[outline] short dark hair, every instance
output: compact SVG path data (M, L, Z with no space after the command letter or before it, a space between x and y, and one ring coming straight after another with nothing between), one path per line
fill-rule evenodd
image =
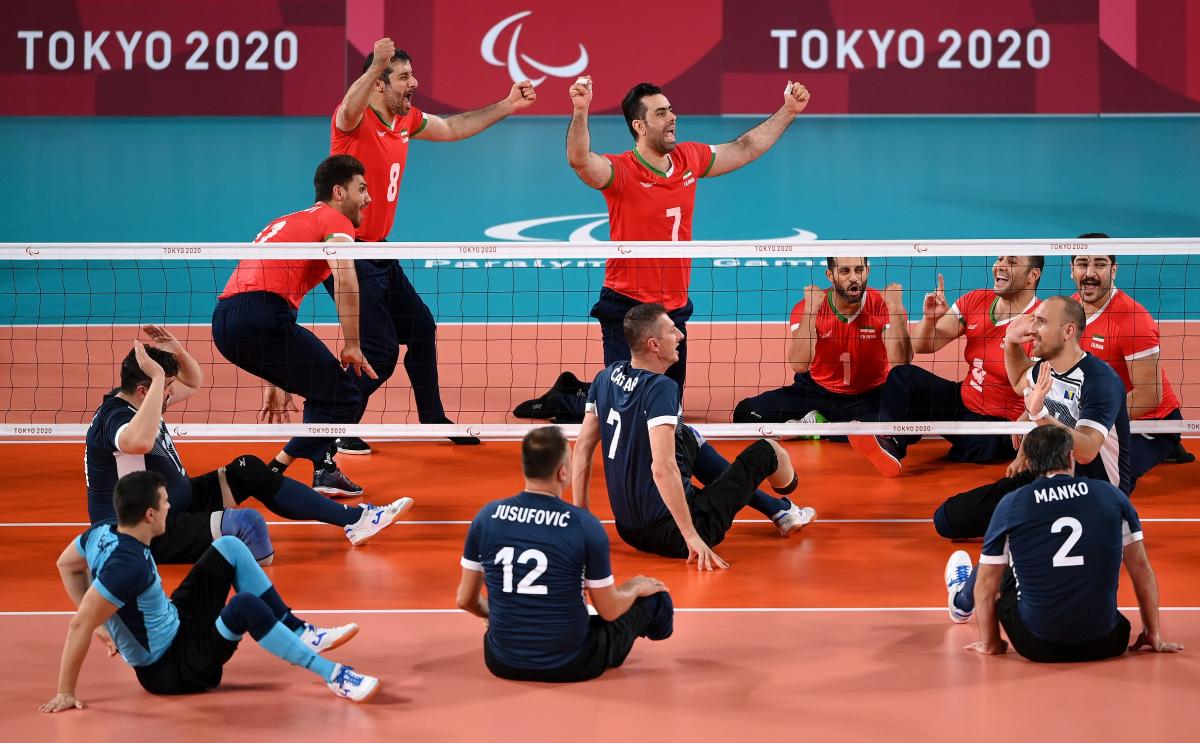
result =
M1036 477L1042 477L1049 472L1066 470L1070 469L1070 458L1073 448L1073 437L1067 428L1055 425L1037 427L1024 437L1022 446L1032 474ZM1044 369L1042 373L1048 373L1048 369Z
M1041 274L1044 270L1045 262L1044 256L1037 255L1039 256L1025 256L1026 259L1031 269L1035 268L1039 270L1039 275L1035 283L1035 290L1040 283Z
M390 75L393 65L399 62L409 62L411 65L411 57L407 52L401 49L396 49L394 54L389 64L381 73L380 78L386 85L390 80ZM368 53L364 61L362 69L363 73L368 72L374 61L373 51Z
M1079 235L1079 239L1111 239L1108 234L1100 232L1091 232ZM1109 255L1108 257L1111 263L1115 265L1117 262L1117 256L1113 255Z
M837 258L835 257L827 257L827 268L831 271L835 270ZM864 266L869 266L869 258L864 256L863 261Z
M123 359L120 370L120 391L127 394L133 394L139 385L149 386L151 379L139 366L135 353L132 349ZM144 348L148 356L162 367L166 377L176 377L179 372L179 364L174 354L146 345Z
M626 341L633 353L639 352L646 339L653 335L653 327L660 316L668 314L665 308L661 303L646 303L634 307L627 311L623 320L623 329Z
M556 426L545 426L531 430L523 437L521 450L523 473L527 479L547 479L554 475L565 460L568 443L560 428Z
M316 201L326 202L332 199L334 186L340 186L345 187L356 175L365 176L365 168L362 162L350 155L341 154L328 157L319 164L314 175L315 197Z
M147 510L159 507L159 490L166 487L166 479L156 471L137 471L128 474L119 479L113 491L113 503L119 526L134 526L141 523Z
M643 97L662 94L662 89L650 82L642 82L630 89L623 99L621 108L631 134L636 141L638 135L632 125L632 121L645 119L647 108L643 101Z
M1057 295L1046 300L1046 301L1059 300L1066 322L1076 325L1076 339L1084 332L1087 320L1085 311L1081 303L1069 296L1063 295Z

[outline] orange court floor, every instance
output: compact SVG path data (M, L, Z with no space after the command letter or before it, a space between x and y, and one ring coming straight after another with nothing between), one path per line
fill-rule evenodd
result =
M950 623L941 576L946 557L958 546L977 555L979 544L952 545L935 535L928 518L942 498L1001 475L1003 467L949 464L943 441L927 440L912 449L903 478L883 480L845 444L803 441L785 443L801 475L797 500L818 509L818 521L786 541L751 510L716 551L733 564L729 570L704 575L679 562L640 554L621 543L608 523L616 578L652 574L668 583L678 610L674 636L663 642L638 641L624 666L592 682L560 686L502 681L489 675L482 662L482 622L453 608L466 524L486 501L516 493L521 485L517 442L491 442L467 449L444 442L382 442L369 457L341 457L344 467L376 503L411 495L417 504L404 520L362 548L352 549L336 526L283 522L267 512L278 557L267 572L296 613L321 625L357 621L363 632L330 655L382 680L382 691L365 706L337 699L309 673L283 665L247 639L229 664L220 690L188 697L156 697L141 691L131 670L93 645L77 691L90 708L46 716L35 709L53 696L70 607L55 568L55 558L86 521L81 444L0 444L5 479L0 500L0 627L10 660L0 680L0 719L7 741L157 741L183 739L234 741L702 741L802 739L814 741L1195 741L1200 727L1200 516L1199 465L1162 465L1140 480L1133 501L1145 523L1146 544L1160 583L1164 636L1189 646L1180 656L1137 654L1101 663L1039 666L1015 656L981 658L961 649L976 638L976 626ZM191 473L204 473L245 452L269 458L278 446L260 443L181 443L180 452ZM1132 589L1123 574L1118 600L1136 630L1140 627ZM596 515L611 520L599 465L593 498ZM164 587L170 592L186 572L184 566L162 566ZM714 442L730 458L746 443ZM290 474L308 477L301 463Z

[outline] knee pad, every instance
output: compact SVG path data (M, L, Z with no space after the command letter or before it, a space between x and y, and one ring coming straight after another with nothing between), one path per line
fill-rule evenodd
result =
M253 497L268 505L282 485L283 475L274 471L256 456L247 454L238 457L225 466L225 477L235 501L240 504L247 499Z
M232 564L236 564L236 557L230 554L228 550L237 548L229 544L218 544L226 538L231 538L246 547L256 562L268 564L273 555L273 548L265 520L258 512L248 509L229 509L222 513L221 530L224 539L213 543Z
M240 592L235 594L221 611L218 620L218 629L227 640L236 641L248 631L255 640L261 639L272 629L278 620L267 604L259 597L247 592Z

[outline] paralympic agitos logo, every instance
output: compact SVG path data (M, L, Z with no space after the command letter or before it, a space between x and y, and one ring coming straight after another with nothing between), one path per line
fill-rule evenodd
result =
M535 87L545 81L548 76L567 79L577 77L586 70L589 59L587 50L582 43L578 43L579 57L573 63L560 66L547 65L518 50L519 39L524 26L518 22L513 30L509 42L505 61L501 61L496 54L496 46L500 36L509 26L531 15L534 11L526 10L507 17L490 28L484 36L480 48L481 57L490 65L506 67L510 77L514 83L529 79ZM522 61L530 67L545 74L536 78L526 73L521 65Z

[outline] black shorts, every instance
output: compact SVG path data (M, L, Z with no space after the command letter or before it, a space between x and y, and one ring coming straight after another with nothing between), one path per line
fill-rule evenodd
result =
M624 662L637 638L644 635L654 620L659 600L655 595L638 598L626 613L613 622L608 622L598 616L589 617L589 631L584 647L573 660L557 668L545 669L529 669L507 665L497 658L486 634L484 640L484 657L487 668L497 677L519 681L574 682L596 678L609 668L619 667Z
M215 548L210 548L201 557L171 596L171 601L178 610L180 624L174 639L164 655L152 664L134 668L139 682L146 691L156 694L182 694L202 692L217 687L221 681L223 666L233 656L238 644L224 638L216 629L216 621L225 605L233 585L235 570Z
M221 512L225 509L218 475L216 470L190 479L191 498L186 511L173 511L168 514L165 533L151 541L150 548L155 561L160 564L192 564L198 561L220 533Z
M725 472L703 489L692 489L688 496L688 505L696 531L711 549L723 541L737 513L748 504L760 483L778 468L778 460L773 447L764 439L752 444L740 453ZM688 557L688 548L673 518L668 516L648 526L636 529L623 528L619 523L616 530L623 541L638 550L667 557L684 558Z
M933 518L935 529L940 536L949 539L967 539L984 537L995 509L1002 498L1010 492L1033 482L1035 478L1028 469L1012 477L1007 477L949 497L935 512Z
M1131 628L1129 621L1118 612L1114 628L1106 635L1086 642L1074 643L1053 642L1040 639L1027 629L1020 617L1018 607L1018 586L1013 572L1010 568L1005 571L1001 584L1001 595L996 607L999 620L1015 651L1027 660L1043 663L1079 662L1105 659L1122 655L1128 647Z

